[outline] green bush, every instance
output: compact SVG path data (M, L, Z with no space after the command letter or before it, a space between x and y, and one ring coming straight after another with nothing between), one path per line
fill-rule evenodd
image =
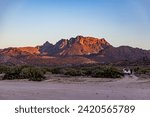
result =
M119 78L123 75L120 71L115 68L109 67L111 68L107 67L109 68L102 68L93 70L93 72L91 76L94 77L98 77L111 78Z
M91 67L86 67L84 68L85 67L81 68L81 69L85 76L91 76L92 75L92 71L95 69Z
M7 79L7 80L20 79L20 75L21 69L20 67L10 67L6 70L8 71L5 71L5 75L3 79L3 80Z
M53 68L49 71L53 74L61 74L61 68Z
M141 69L138 67L135 67L133 70L135 71L133 72L137 72Z
M44 75L46 72L45 70L38 68L34 67L22 66L17 66L13 67L8 67L6 71L5 69L5 74L3 80L4 80L8 79L6 80L21 79L28 79L32 81L41 81L45 79Z
M77 67L79 66L64 68L65 67L59 68L52 68L51 71L53 74L62 74L70 76L89 76L96 77L111 78L120 78L123 74L117 69L111 66L100 66L96 65L98 66L85 66Z
M23 68L20 73L20 77L25 79L29 79L31 81L41 81L45 79L44 75L44 71L43 71L39 68L30 67L28 68Z
M70 76L89 76L103 78L118 78L122 76L122 71L119 70L111 66L110 66L90 65L91 66L87 65L89 66L80 66L62 67L45 67L39 68L41 67L24 66L6 67L1 67L0 65L0 73L5 73L5 75L3 79L10 79L8 80L17 79L28 79L34 81L41 81L45 79L44 74L47 72L51 72L53 74L62 74ZM146 72L147 74L147 71L141 71L145 73ZM139 69L136 70L139 71Z
M2 72L3 74L5 70L3 66L0 66L0 75Z
M6 73L9 69L9 67L2 65L0 67L0 75L2 73Z
M144 67L140 66L142 67L136 67L134 68L134 72L137 74L145 74L150 75L150 68L148 67Z
M71 69L67 69L65 75L74 76L84 76L85 75L85 71L81 70L76 70L78 69L69 68Z

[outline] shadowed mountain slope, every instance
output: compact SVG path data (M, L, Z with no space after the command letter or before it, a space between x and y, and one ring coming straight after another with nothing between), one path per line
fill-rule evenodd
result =
M134 48L127 46L114 47L110 44L103 38L99 39L98 38L90 37L76 36L78 37L67 39L63 39L59 40L56 44L52 44L47 41L43 45L34 47L27 47L13 48L9 48L1 49L0 52L0 63L17 64L47 65L53 65L72 64L93 63L109 63L121 61L130 61L132 62L140 60L145 61L150 61L150 51L137 48Z

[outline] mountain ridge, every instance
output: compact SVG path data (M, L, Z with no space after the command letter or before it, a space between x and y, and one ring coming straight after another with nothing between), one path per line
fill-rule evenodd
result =
M49 55L82 55L92 53L97 53L101 50L107 46L111 46L110 45L104 38L100 39L92 37L88 37L78 36L74 38L73 37L69 39L62 39L58 41L55 45L53 45L48 42L46 42L46 44L47 47L48 45L49 43L49 49L44 49L47 48L44 43L43 46L41 46L42 49L40 50L46 50L42 52L44 52L48 54Z
M73 37L69 39L63 39L59 40L56 44L51 44L50 42L46 41L43 45L34 47L19 47L13 48L11 47L3 49L0 49L0 63L21 64L45 65L52 65L71 64L92 63L109 63L123 61L132 61L132 62L141 60L144 61L150 61L150 51L148 50L144 50L139 48L135 48L128 46L124 46L114 47L108 42L103 38L88 37L78 36L74 37L76 38Z

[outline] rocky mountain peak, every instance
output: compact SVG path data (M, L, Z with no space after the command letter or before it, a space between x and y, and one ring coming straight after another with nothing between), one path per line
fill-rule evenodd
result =
M63 44L65 48L63 49L62 50L59 54L60 55L85 55L89 54L98 53L103 49L108 46L112 46L104 39L100 39L92 37L86 37L79 35L81 36L76 36L74 39L73 37L68 40L65 40L64 43L66 44ZM62 45L62 42L61 43Z
M52 44L48 41L47 41L42 45L46 47L48 46L52 46L54 44Z
M53 46L53 44L52 44L47 41L46 41L43 45L39 47L39 51L42 52L40 54L44 55L48 55L49 51L49 49L50 51Z
M56 43L55 46L60 49L64 48L66 45L67 47L68 41L67 39L62 39Z
M150 61L150 50L143 50L138 48L134 48L126 46L114 47L107 42L104 38L86 37L79 35L80 36L73 37L69 39L62 39L60 40L55 44L54 45L46 41L43 45L34 47L26 47L12 48L0 49L0 63L16 63L16 64L20 63L40 65L63 64L68 64L68 62L72 64L78 63L89 63L94 62L99 63L104 62L108 62L129 61L135 61L139 60Z

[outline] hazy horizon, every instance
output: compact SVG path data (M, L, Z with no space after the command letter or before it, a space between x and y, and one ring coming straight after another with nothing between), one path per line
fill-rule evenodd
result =
M59 40L63 38L68 39L72 37L76 37L78 35L89 36L99 38L104 38L111 44L116 47L124 45L141 48L149 50L150 36L150 15L149 11L150 1L148 0L7 0L3 1L0 1L0 48L14 47L35 46L40 45L47 41L48 41L54 44Z

